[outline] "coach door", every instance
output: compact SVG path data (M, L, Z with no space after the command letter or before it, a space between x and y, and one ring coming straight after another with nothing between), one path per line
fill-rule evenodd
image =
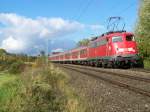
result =
M111 54L111 39L108 37L106 37L107 42L106 45L106 56L110 56Z

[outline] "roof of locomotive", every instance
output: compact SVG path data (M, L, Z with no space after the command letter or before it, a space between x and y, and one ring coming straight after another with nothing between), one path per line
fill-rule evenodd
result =
M110 36L111 37L112 36L123 35L127 34L125 35L133 35L133 33L124 31L115 31L111 32L108 32L96 37L92 39L91 39L90 43L97 41Z

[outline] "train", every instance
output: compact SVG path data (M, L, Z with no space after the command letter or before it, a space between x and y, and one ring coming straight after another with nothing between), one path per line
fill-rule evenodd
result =
M72 49L67 51L54 54L53 54L48 57L50 59L48 60L55 63L70 64L76 64L92 66L101 67L108 68L106 67L115 68L124 68L135 67L139 67L144 68L143 59L139 54L136 41L135 42L135 37L133 33L132 32L120 31L110 31L112 32L108 32L94 38L92 38L87 46L84 46Z

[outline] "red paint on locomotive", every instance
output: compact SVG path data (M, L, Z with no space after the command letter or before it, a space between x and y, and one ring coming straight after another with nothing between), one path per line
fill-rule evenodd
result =
M96 64L104 65L113 64L110 66L112 66L119 63L119 66L123 64L131 64L131 62L136 62L140 60L140 56L139 58L138 53L137 47L134 36L132 33L128 32L123 32L117 31L119 32L110 32L98 37L94 40L90 41L89 45L84 47L80 47L63 53L60 53L56 55L52 55L48 58L52 61L58 62L61 61L61 62L63 61L69 63L73 63L78 61L79 64L79 62L84 63L86 60L86 64L92 63L92 65L98 65Z

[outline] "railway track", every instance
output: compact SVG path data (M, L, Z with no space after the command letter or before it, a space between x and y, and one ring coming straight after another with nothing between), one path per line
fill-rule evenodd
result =
M132 71L136 71L141 72L150 73L150 69L146 69L134 68L129 69Z
M148 83L150 83L150 78L146 78L137 76L130 75L123 73L118 73L114 72L101 69L93 68L85 66L80 66L72 65L68 65L76 68L81 68L82 69L87 68L85 69L91 70L96 72L100 72L105 73L111 75L117 76L130 79L134 80L141 81ZM118 70L119 70L119 69L118 68Z
M61 65L59 66L67 69L70 69L74 71L79 72L86 75L102 80L114 85L116 85L120 87L122 87L129 90L134 92L137 93L138 93L144 96L150 97L150 91L145 90L131 85L126 83L124 83L120 81L116 80L112 80L111 78L107 78L103 76L99 75L96 75L100 73L104 73L106 74L118 76L118 77L130 79L144 82L149 84L150 83L150 79L146 78L139 77L135 76L131 76L126 74L126 75L124 74L114 73L106 71L104 71L93 69L89 67L73 66L75 65L71 66L73 65ZM92 73L93 70L96 73Z

